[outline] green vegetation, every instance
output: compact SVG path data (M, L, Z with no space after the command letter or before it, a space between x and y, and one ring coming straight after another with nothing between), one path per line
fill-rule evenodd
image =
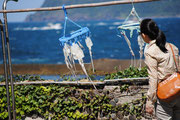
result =
M71 120L91 120L97 119L100 117L105 117L111 120L112 118L112 114L116 114L116 117L120 112L122 117L130 115L134 116L140 120L144 113L144 107L146 99L143 93L141 99L134 100L129 103L112 105L112 101L117 101L111 95L110 91L105 91L107 92L102 91L98 94L96 90L84 90L74 87L67 87L69 86L64 87L57 85L52 84L50 85L15 85L14 89L15 97L16 108L17 118L19 120L23 119L27 116L31 116L33 115L40 116L46 119L48 119L50 116L52 120L63 120L67 118ZM106 76L106 79L126 78L129 77L147 77L147 70L145 67L140 70L134 67L130 67L123 71L117 71L117 73L110 74ZM6 90L5 86L0 86L0 120L7 120L8 118ZM14 78L15 81L22 81L29 80L27 81L44 80L39 77L40 76L21 75L15 75ZM120 86L120 93L127 92L130 86L125 84ZM9 90L10 94L11 97L11 90ZM11 104L12 106L12 100L10 100ZM71 78L65 78L66 80Z
M144 77L148 77L148 75L147 68L145 67L141 67L143 68L139 69L135 67L130 67L122 71L118 71L118 69L116 73L107 74L105 78L106 79L113 79L128 78L133 78Z
M89 20L117 20L126 18L130 12L132 8L132 4L124 4L122 5L117 5L101 7L86 8L70 9L68 11L69 16L74 20L78 21ZM134 4L135 7L140 17L176 17L180 16L179 8L180 6L180 1L178 0L162 0L158 1L150 2ZM56 21L60 21L64 20L64 15L63 11L45 11L41 12L37 12L28 16L25 20L30 22L33 21L51 21L55 22ZM56 0L45 0L45 1L42 6L43 7L47 7L62 6L63 4L67 5L80 4L88 3L105 2L110 1L108 0L72 0L60 0L62 1Z
M73 120L80 119L78 120L83 119L83 120L88 119L97 119L99 115L104 116L109 116L109 119L111 119L110 115L113 113L121 112L123 116L128 115L134 115L138 118L140 119L143 113L143 106L145 102L145 97L142 97L142 99L135 100L130 103L123 104L114 106L109 103L113 99L110 97L108 92L104 94L103 93L99 94L98 95L96 91L92 90L86 91L88 90L80 90L74 87L61 87L57 85L41 86L43 85L22 85L20 86L15 86L15 96L17 119L19 120L23 119L27 116L31 116L35 114L35 115L44 117L46 120L50 116L52 120L63 120L66 118ZM1 87L0 88L0 120L4 120L8 119L8 115L6 97L6 91L5 86Z

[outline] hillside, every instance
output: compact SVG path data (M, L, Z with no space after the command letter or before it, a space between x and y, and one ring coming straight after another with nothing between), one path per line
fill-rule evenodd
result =
M122 19L126 17L129 13L131 9L131 4L125 5L124 3L123 5L119 5L100 7L87 8L69 9L68 12L68 16L72 19L76 21L91 20L107 20L114 19L112 20ZM180 8L180 0L161 0L159 1L135 4L135 7L140 17L176 17L180 16L180 13L178 9ZM24 20L28 22L47 21L52 21L52 22L65 20L64 19L64 14L62 10L60 11L49 11L37 12L33 14L31 14ZM110 1L113 1L111 0L60 0L62 1L56 0L45 0L42 6L40 7L49 7L60 6L64 4L67 5L77 4L90 3Z

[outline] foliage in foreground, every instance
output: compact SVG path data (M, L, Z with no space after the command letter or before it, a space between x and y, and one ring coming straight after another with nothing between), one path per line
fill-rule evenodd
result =
M143 77L147 77L148 75L147 68L146 67L142 67L141 69L134 67L130 67L122 71L118 71L118 69L116 73L107 74L105 78L106 79L113 79L128 78L134 78Z
M112 105L111 102L114 98L112 98L109 92L102 92L99 94L94 90L84 90L73 87L63 87L56 85L50 85L46 86L38 85L18 85L14 87L15 95L16 108L17 118L19 120L23 119L27 116L33 116L31 115L40 116L48 120L49 116L52 120L58 120L67 118L71 120L81 119L85 120L86 119L92 119L92 120L104 117L111 119L111 115L115 113L116 114L120 112L122 116L133 115L140 119L143 114L143 106L145 102L145 98L143 95L142 99L132 101L131 103L122 104L118 105ZM143 67L140 71L138 68L131 67L123 71L117 71L117 73L106 75L106 79L110 79L140 77L147 77L147 69ZM0 119L4 120L8 120L7 101L6 94L6 90L5 86L0 86ZM39 80L44 80L39 77L40 76L20 75L13 76L15 81L23 81L28 80L32 81ZM121 85L120 92L127 91L129 85ZM10 94L11 96L11 90L9 90ZM12 106L12 99L11 104Z
M16 107L17 119L19 120L23 119L27 116L37 115L47 119L48 119L50 116L52 120L58 120L67 118L71 120L81 119L85 120L86 119L96 119L101 116L102 117L108 117L108 119L111 119L111 114L114 113L121 112L122 116L133 115L140 118L143 113L142 111L145 100L145 96L141 99L135 101L130 104L126 103L126 104L117 105L113 106L110 102L113 98L110 97L109 92L97 94L97 92L93 90L84 90L78 89L74 87L61 87L57 85L41 86L43 85L22 85L20 86L15 86L15 97ZM1 86L3 87L0 87L0 120L4 120L8 119L8 115L6 97L6 91L5 86Z

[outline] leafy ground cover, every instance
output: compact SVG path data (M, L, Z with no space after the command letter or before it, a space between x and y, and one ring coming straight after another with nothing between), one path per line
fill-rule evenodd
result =
M78 89L74 87L63 87L56 85L50 85L46 86L38 85L22 85L20 86L15 86L15 98L17 118L18 120L22 120L23 119L27 116L31 116L33 115L40 116L43 118L48 119L49 117L53 120L58 120L62 119L63 120L66 118L71 120L75 120L77 119L79 120L92 119L92 120L104 117L108 119L112 119L112 114L116 114L116 116L120 116L121 118L124 116L130 115L134 115L136 118L140 119L143 114L143 106L145 102L145 96L142 97L142 99L138 99L131 102L132 103L127 103L113 106L110 101L114 100L110 96L108 91L104 92L99 92L99 94L94 90L86 90ZM6 91L5 86L1 86L3 87L0 87L0 119L3 120L9 119L8 118Z
M28 116L39 116L45 119L60 120L68 119L71 120L77 120L75 119L82 120L91 119L93 120L101 118L109 119L113 119L114 114L117 118L122 118L129 115L139 119L144 115L144 106L146 99L143 93L141 99L132 100L132 102L128 103L120 104L116 105L111 101L117 102L117 99L114 98L109 91L105 91L101 90L97 91L92 89L81 89L76 87L72 87L68 86L64 87L54 84L47 85L43 85L39 84L40 85L15 85L14 88L17 118L19 120L21 120ZM106 75L106 79L112 79L132 77L147 77L147 69L143 67L140 71L138 68L130 67L128 69L114 73ZM0 120L7 120L8 118L7 103L6 90L5 86L0 86ZM15 75L13 79L17 82L24 81L28 81L45 80L40 78L40 76L19 75ZM122 93L128 91L130 85L120 85L120 92ZM9 88L10 94L11 97L11 88ZM12 106L12 100L10 100L11 104Z
M147 67L143 67L140 69L136 67L130 67L126 69L121 71L117 70L117 72L109 74L106 74L105 80L106 79L113 79L128 78L133 78L144 77L148 77Z

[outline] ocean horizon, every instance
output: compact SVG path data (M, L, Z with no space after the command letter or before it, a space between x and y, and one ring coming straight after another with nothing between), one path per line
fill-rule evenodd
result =
M8 26L11 51L12 63L15 64L65 64L64 59L63 51L62 50L62 46L60 45L59 38L62 37L64 22L31 22L33 23L27 22L9 22ZM130 53L129 48L124 38L118 37L117 27L122 24L123 20L113 20L111 21L87 21L79 22L77 23L83 27L88 27L91 32L91 37L93 44L92 51L93 55L93 59L105 59L103 58L112 59L133 59ZM173 43L180 49L180 35L178 34L180 31L180 18L178 17L172 18L154 18L160 28L165 34L167 38L167 42ZM132 39L130 39L133 51L134 51L136 59L139 59L139 48L137 40L138 33L134 31ZM89 52L87 46L83 50L85 55L84 60L85 63L89 63L90 59ZM71 23L67 23L67 33L78 28ZM2 51L2 47L0 43L0 64L4 63L3 62ZM127 31L127 35L129 38L129 34ZM81 45L85 46L84 44Z

